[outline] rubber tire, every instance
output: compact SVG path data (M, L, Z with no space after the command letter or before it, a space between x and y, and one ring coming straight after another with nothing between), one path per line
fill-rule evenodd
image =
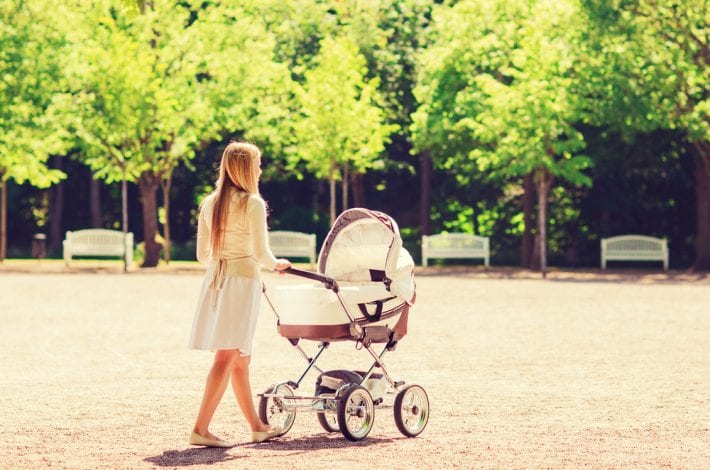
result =
M396 395L393 406L394 410L394 417L395 423L399 431L404 435L408 437L416 437L424 430L428 422L429 416L429 402L428 397L424 389L418 385L409 385L404 388ZM418 389L424 399L425 414L423 418L424 420L420 427L416 430L412 431L405 425L403 414L403 402L405 395L412 389Z
M359 441L365 438L369 433L374 425L375 411L374 403L369 391L363 387L358 385L353 385L346 389L341 396L338 403L337 414L339 427L341 432L345 438L351 441ZM363 434L356 434L350 431L347 424L347 419L348 403L352 394L358 394L365 398L366 402L366 407L369 411L364 417L369 425Z
M339 432L340 430L337 420L337 412L335 415L336 423L335 421L335 426L332 426L330 420L329 422L327 416L333 416L333 413L319 412L317 414L317 418L320 425L325 431L331 433L335 432ZM319 387L316 391L316 396L319 396L323 393L330 393L330 389L324 388L324 390Z
M339 432L340 430L339 426L337 427L331 427L330 422L329 422L327 417L326 417L325 413L317 413L317 417L318 421L321 426L325 431L330 433Z
M282 423L274 423L269 421L268 411L270 403L269 402L271 398L262 396L260 398L258 412L261 421L268 425L282 425ZM285 435L292 427L295 421L296 410L295 412L294 410L286 421L286 426L283 427L280 436ZM286 385L281 385L287 390L289 395L293 396L294 394L290 387ZM276 386L270 386L265 393L272 393L275 387Z

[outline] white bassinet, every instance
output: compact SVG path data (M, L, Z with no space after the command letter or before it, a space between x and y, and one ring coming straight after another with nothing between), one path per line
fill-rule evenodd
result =
M321 249L318 262L319 273L311 278L322 281L317 284L284 285L274 288L268 297L279 317L278 331L283 337L325 341L350 340L361 340L362 329L352 327L354 322L363 328L372 342L396 341L406 334L409 308L415 301L415 285L413 276L414 262L403 246L396 222L386 214L366 209L357 208L345 211L337 219L330 231ZM334 285L328 286L328 279L332 280Z

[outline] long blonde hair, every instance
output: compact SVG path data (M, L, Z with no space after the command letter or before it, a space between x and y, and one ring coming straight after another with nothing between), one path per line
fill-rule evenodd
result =
M210 246L213 256L218 257L221 252L230 200L236 190L239 195L237 213L246 214L246 207L250 194L259 195L258 183L259 179L259 164L261 152L256 145L246 142L233 142L227 145L222 155L215 189L208 199L214 199L211 224Z

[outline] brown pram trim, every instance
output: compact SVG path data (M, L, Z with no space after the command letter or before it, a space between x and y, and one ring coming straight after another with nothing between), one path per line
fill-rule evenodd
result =
M318 341L332 341L359 340L360 338L351 336L348 322L343 324L327 325L290 325L278 324L278 333L283 337L291 339L304 339ZM380 320L385 320L399 314L400 316L393 328L390 330L395 336L391 339L398 340L407 334L407 326L409 306L405 303L393 309L383 313ZM369 322L364 319L359 319L357 322L367 330ZM387 342L387 339L373 342Z

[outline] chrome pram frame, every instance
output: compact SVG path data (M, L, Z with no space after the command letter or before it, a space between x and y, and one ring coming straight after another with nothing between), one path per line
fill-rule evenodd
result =
M374 422L375 406L384 407L384 395L395 395L393 406L395 423L401 433L408 437L415 437L423 431L427 424L429 416L429 403L427 394L421 386L394 380L382 360L386 353L395 349L400 336L386 326L363 326L355 318L341 294L338 282L331 277L304 270L289 268L284 272L320 282L336 296L349 323L349 337L344 339L354 341L357 349L365 349L374 361L359 381L345 381L335 389L322 388L313 395L299 396L295 394L310 371L315 370L320 374L319 379L329 372L320 369L316 363L332 341L320 341L316 354L310 357L299 343L301 338L286 338L307 362L307 366L298 379L285 381L273 385L259 395L259 417L266 423L280 427L282 436L293 427L297 411L315 412L322 428L328 432L341 432L346 439L353 441L364 439L369 433ZM373 384L378 384L377 380L386 382L385 390L378 390L383 395L373 398ZM264 285L263 293L280 326L280 317L277 310L269 298ZM373 343L384 343L384 348L378 354L373 347ZM374 372L378 368L382 374ZM377 375L382 378L373 379Z

